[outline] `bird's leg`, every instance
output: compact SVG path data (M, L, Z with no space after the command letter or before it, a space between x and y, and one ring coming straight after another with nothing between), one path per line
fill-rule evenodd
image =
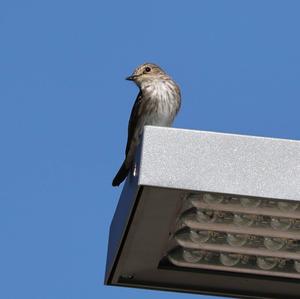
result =
M138 172L137 169L137 165L136 161L134 161L132 169L132 174L134 177L137 176Z
M136 161L133 161L133 162L130 169L128 177L129 182L132 182L137 175L138 174L137 165Z

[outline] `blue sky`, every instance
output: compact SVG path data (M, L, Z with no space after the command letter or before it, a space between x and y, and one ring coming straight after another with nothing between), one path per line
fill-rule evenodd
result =
M10 299L155 298L161 299L195 297L193 295L130 289L103 286L109 226L122 188L111 188L111 181L123 158L129 114L138 89L124 79L139 64L148 61L160 64L180 84L182 91L182 109L175 122L175 127L295 139L300 139L299 121L300 99L300 72L299 1L159 1L131 1L5 0L0 3L0 236L0 298Z

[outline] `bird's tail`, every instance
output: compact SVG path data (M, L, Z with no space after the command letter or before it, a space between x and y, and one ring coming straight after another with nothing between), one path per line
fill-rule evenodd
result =
M124 161L118 172L114 178L112 182L112 186L118 186L124 181L128 174L130 169L125 165L125 161Z

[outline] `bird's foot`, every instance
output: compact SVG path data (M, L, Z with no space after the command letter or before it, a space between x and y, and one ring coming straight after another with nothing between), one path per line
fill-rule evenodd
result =
M133 166L132 174L134 177L137 176L138 172L137 169L137 165L135 162Z

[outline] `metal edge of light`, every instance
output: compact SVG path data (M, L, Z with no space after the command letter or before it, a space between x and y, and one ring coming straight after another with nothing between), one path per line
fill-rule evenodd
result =
M141 152L141 165L138 185L183 189L187 190L212 192L288 200L300 200L300 145L300 141L294 140L250 136L190 130L150 126L146 126L144 130L143 146Z
M138 177L133 175L131 170L124 184L113 218L110 225L109 234L105 274L104 281L105 284L109 284L120 255L124 241L126 240L126 236L128 229L131 216L139 193L143 189L138 184ZM140 167L140 158L141 146L139 146L137 150L135 161L137 169L141 168Z

